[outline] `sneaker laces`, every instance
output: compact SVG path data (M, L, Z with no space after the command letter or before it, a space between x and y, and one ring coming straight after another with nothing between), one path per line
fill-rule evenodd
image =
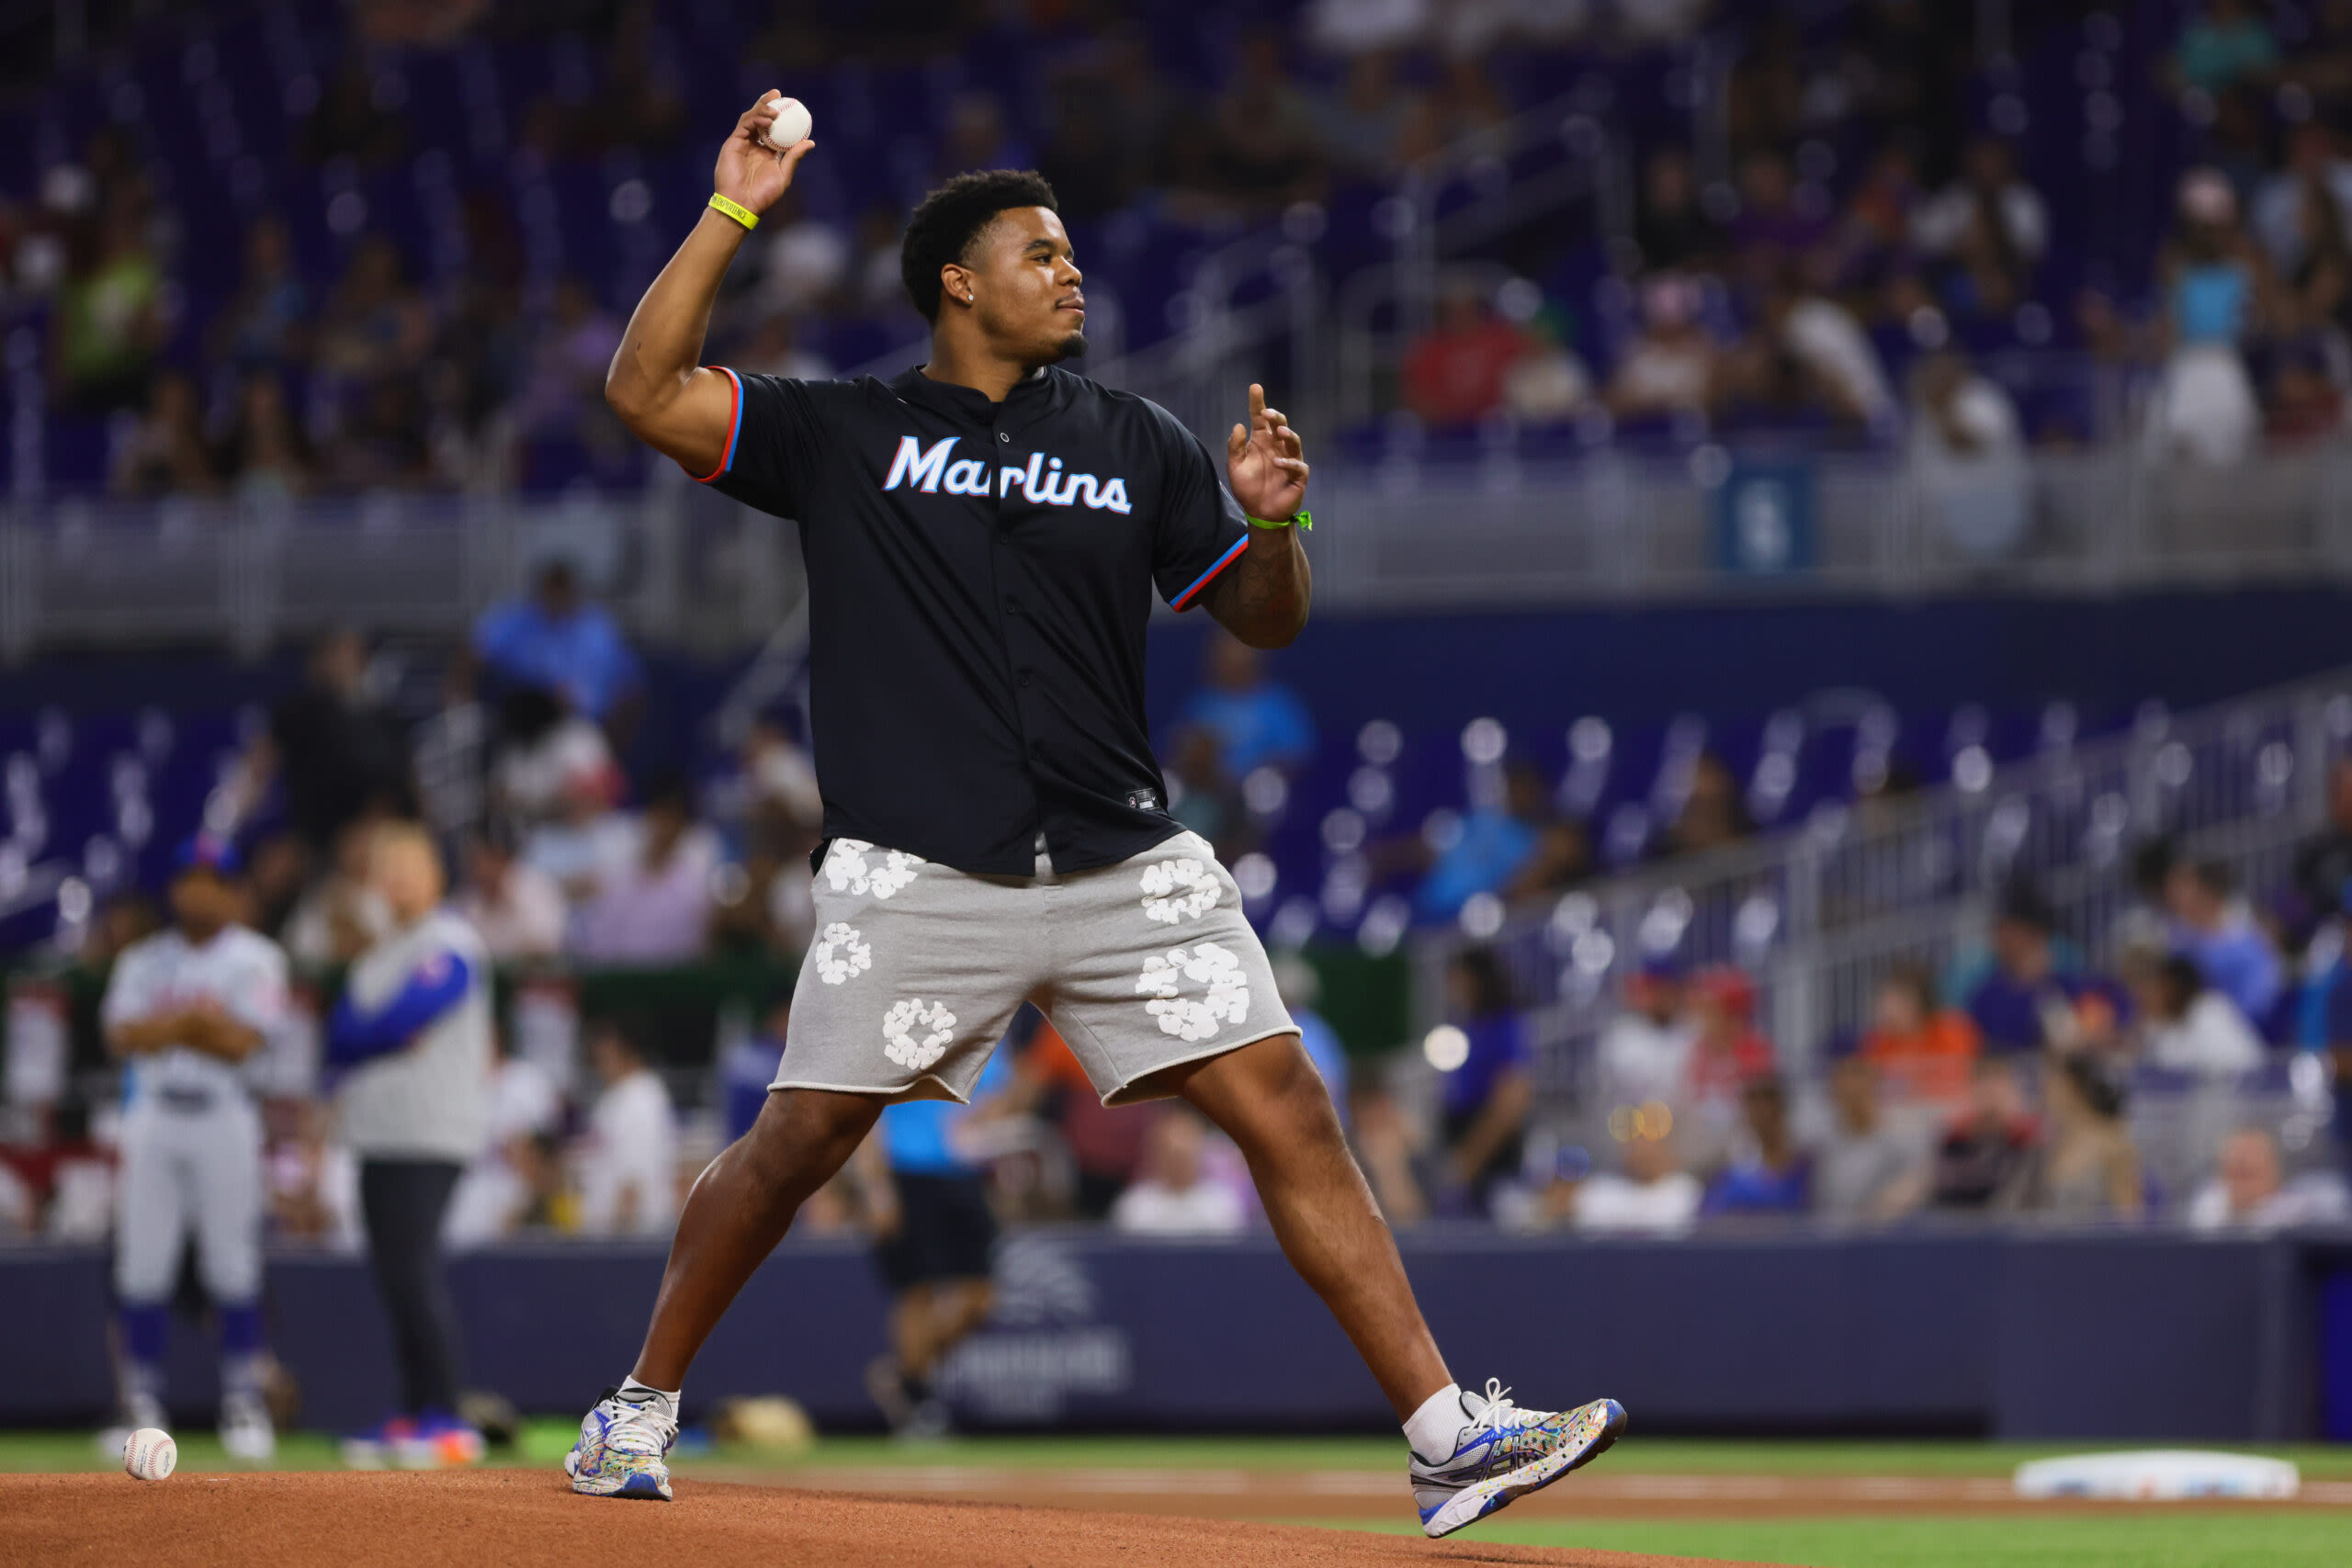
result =
M616 1394L610 1401L620 1414L609 1424L604 1439L607 1449L625 1453L658 1457L666 1453L677 1436L678 1421L665 1407L667 1400L631 1401Z
M1510 1390L1495 1377L1487 1380L1485 1396L1485 1405L1473 1422L1473 1430L1498 1434L1530 1425L1540 1414L1516 1405L1509 1397Z

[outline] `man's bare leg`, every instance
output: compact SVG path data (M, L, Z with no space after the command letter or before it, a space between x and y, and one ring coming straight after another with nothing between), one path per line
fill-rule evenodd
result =
M1206 1061L1168 1070L1156 1083L1188 1100L1234 1141L1244 1155L1273 1230L1290 1263L1333 1313L1389 1398L1401 1422L1453 1382L1418 1307L1392 1235L1347 1145L1325 1085L1294 1032L1265 1039Z
M752 1129L716 1158L695 1183L681 1216L645 1340L632 1374L639 1383L660 1390L680 1390L695 1355L752 1274L782 1240L801 1203L834 1175L864 1139L883 1109L879 1097L807 1089L772 1091Z

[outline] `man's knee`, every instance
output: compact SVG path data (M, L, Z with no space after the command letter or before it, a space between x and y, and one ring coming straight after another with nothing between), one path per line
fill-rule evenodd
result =
M752 1126L735 1147L752 1175L764 1185L777 1188L806 1186L810 1191L829 1179L871 1129L880 1107L869 1097L794 1089L772 1090Z
M1295 1032L1258 1042L1236 1055L1247 1057L1248 1090L1243 1101L1250 1109L1250 1119L1275 1145L1297 1147L1345 1142L1327 1086Z

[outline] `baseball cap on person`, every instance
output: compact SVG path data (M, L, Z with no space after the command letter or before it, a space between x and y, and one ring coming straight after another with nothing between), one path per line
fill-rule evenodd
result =
M1756 984L1747 974L1731 965L1720 964L1708 967L1694 976L1693 987L1701 998L1742 1022L1752 1023L1758 1000Z
M183 874L193 870L203 869L221 877L233 877L242 871L242 858L232 840L225 837L207 832L199 832L183 842L175 852L172 864L175 875Z

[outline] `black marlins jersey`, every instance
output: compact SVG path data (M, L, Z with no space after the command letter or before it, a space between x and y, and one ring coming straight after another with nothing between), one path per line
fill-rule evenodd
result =
M1148 735L1144 702L1145 635L1153 589L1182 611L1249 547L1250 529L1207 448L1162 408L1055 367L1022 380L1002 402L910 369L892 380L803 381L725 371L735 391L735 422L718 469L702 479L725 494L797 523L809 584L813 741L825 806L825 833L896 848L972 874L1029 875L1041 829L1057 869L1072 871L1119 862L1177 832Z

